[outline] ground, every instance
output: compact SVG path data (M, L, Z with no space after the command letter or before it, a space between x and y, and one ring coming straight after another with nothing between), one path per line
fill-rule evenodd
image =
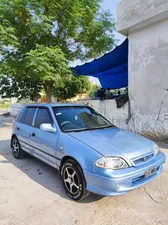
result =
M95 195L91 195L91 197L80 203L70 200L65 193L59 179L59 175L57 171L40 161L29 156L26 158L21 160L17 160L13 158L10 147L11 125L10 120L0 116L0 225L71 225L75 224L104 225L155 225L168 225L168 218L167 214L168 204L168 163L166 163L164 172L152 182L125 195L117 197L102 197ZM168 145L162 145L162 150L168 157Z

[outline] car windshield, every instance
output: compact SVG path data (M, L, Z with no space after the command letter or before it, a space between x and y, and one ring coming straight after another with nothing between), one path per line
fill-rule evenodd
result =
M113 126L110 122L101 115L98 113L93 109L89 107L53 107L53 111L57 121L62 131L67 132L78 132L86 130L101 129Z

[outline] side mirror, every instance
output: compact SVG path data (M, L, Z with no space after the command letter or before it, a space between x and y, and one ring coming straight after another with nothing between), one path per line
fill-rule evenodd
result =
M51 124L45 123L40 125L40 130L48 132L55 133L56 132L56 128L54 128Z

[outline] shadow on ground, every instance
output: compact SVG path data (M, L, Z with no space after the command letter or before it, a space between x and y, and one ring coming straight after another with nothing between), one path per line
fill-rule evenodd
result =
M71 201L65 192L62 183L61 179L60 181L59 171L51 167L45 163L29 155L27 155L24 159L20 159L18 160L14 158L10 147L10 140L4 140L0 141L0 156L4 156L0 158L0 163L11 163L21 171L26 174L29 178L46 188L51 191L61 196L62 197L67 199ZM88 198L80 202L83 203L89 203L94 201L94 202L104 197L100 196L99 196L95 194L91 194Z

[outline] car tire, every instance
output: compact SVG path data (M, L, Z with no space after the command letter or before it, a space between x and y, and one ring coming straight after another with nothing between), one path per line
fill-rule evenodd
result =
M86 182L81 167L77 164L75 160L71 159L69 159L64 162L61 168L61 177L63 184L65 190L68 196L72 199L76 201L80 201L86 199L89 195L90 194L86 189Z
M12 146L11 144L12 148L13 156L17 159L21 159L25 157L26 153L22 150L19 142L16 136L15 135L12 139Z

